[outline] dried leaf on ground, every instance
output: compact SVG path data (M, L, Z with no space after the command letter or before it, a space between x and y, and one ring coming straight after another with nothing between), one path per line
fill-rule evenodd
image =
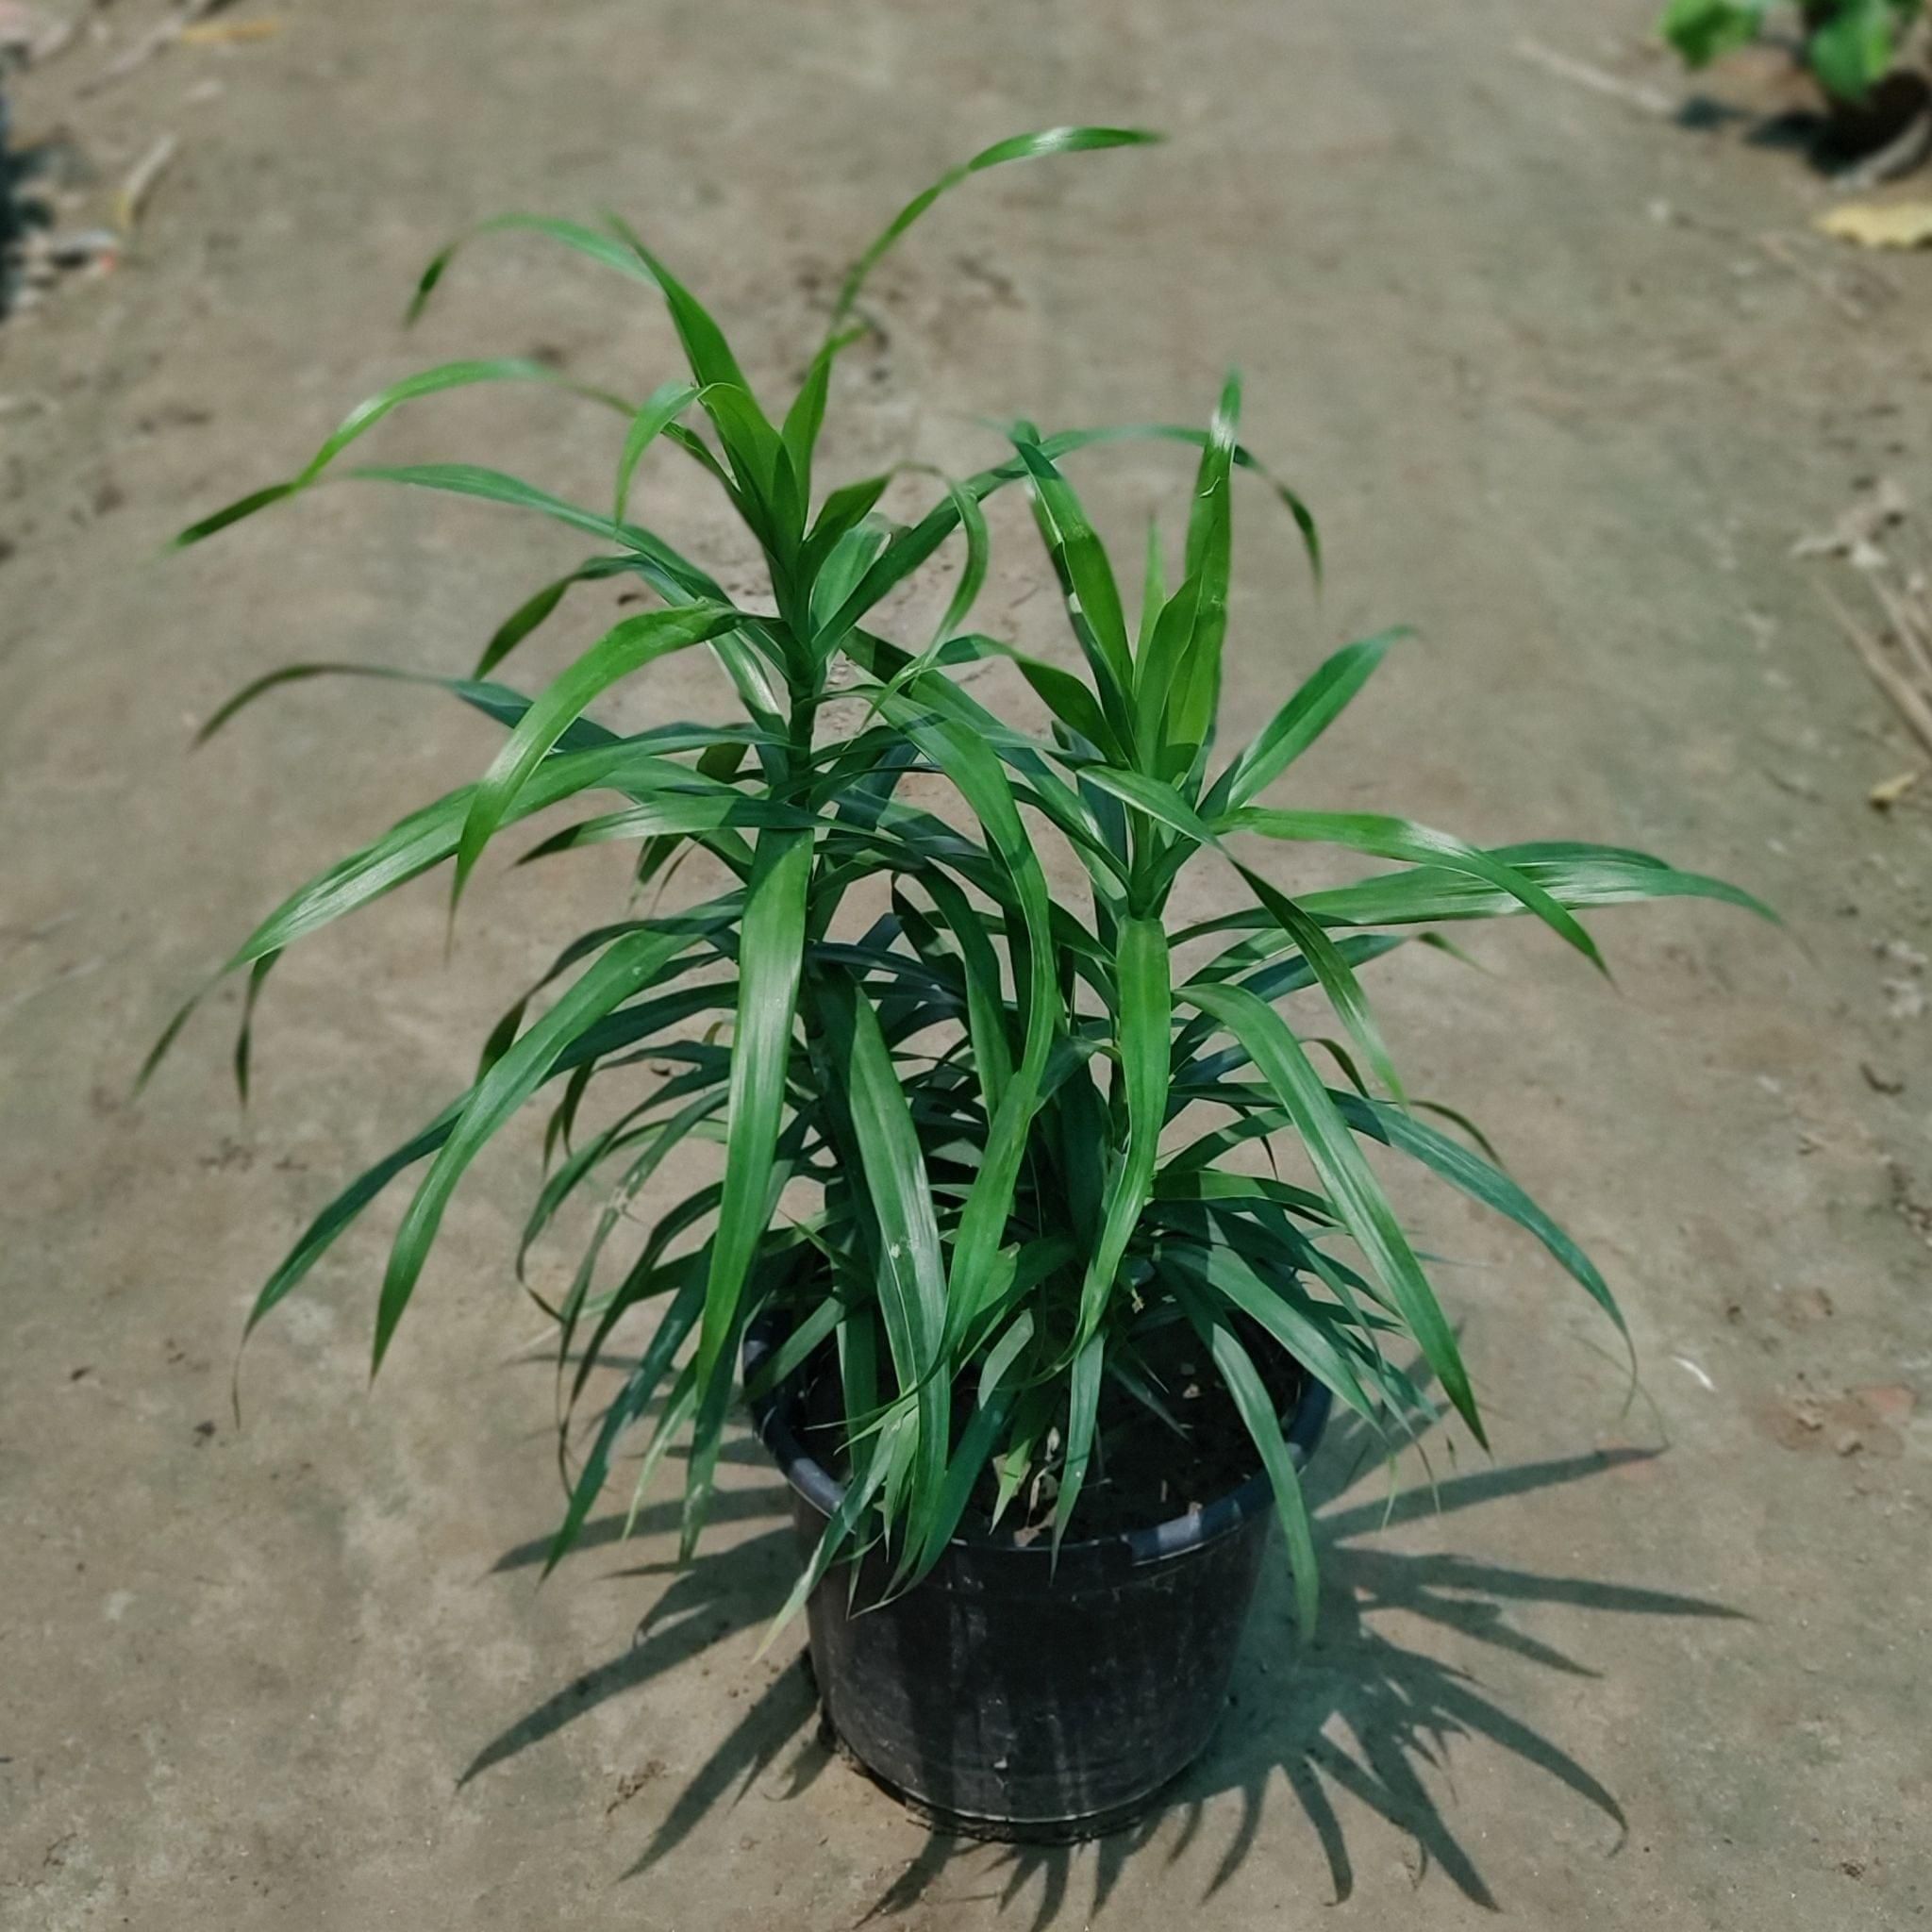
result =
M1844 204L1826 210L1816 218L1815 225L1823 233L1872 249L1910 249L1932 244L1932 200L1903 202L1875 202Z

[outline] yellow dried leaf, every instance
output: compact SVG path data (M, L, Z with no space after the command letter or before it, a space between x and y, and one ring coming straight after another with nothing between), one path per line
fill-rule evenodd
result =
M1822 232L1868 248L1914 248L1932 244L1932 201L1843 204L1818 215L1814 224Z

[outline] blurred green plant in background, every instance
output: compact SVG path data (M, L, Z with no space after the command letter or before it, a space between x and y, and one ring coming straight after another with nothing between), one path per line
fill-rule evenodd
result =
M1861 104L1892 69L1910 32L1924 14L1924 0L1807 0L1798 10L1804 61L1826 95L1836 102ZM1690 68L1702 68L1724 54L1761 37L1771 17L1786 9L1775 0L1672 0L1659 23L1659 31Z

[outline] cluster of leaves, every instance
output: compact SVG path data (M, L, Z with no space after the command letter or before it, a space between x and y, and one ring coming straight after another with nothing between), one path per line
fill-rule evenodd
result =
M1924 12L1924 0L1805 0L1800 25L1806 63L1828 96L1851 104L1862 102L1893 67L1904 41ZM1778 7L1778 0L1672 0L1659 23L1659 32L1690 66L1699 69L1724 53L1757 40Z
M1614 1316L1598 1271L1499 1167L1425 1122L1405 1099L1357 974L1426 924L1528 912L1595 960L1574 909L1675 894L1745 896L1633 852L1566 843L1486 850L1397 817L1264 805L1262 794L1330 724L1380 662L1395 633L1350 644L1322 663L1236 757L1213 755L1228 597L1234 471L1259 475L1319 562L1313 522L1236 439L1240 384L1230 379L1209 429L1160 425L1046 434L1015 423L1004 461L941 487L909 525L879 514L891 472L814 492L813 458L830 384L867 272L942 191L989 165L1148 137L1091 127L1019 138L989 149L907 206L853 270L804 384L779 421L766 414L710 313L629 230L506 216L653 289L669 308L691 374L629 405L608 515L474 465L363 469L355 475L528 508L598 539L599 553L537 592L496 631L472 678L432 679L508 728L494 763L296 891L234 954L253 1001L279 953L306 934L447 861L458 895L493 837L532 813L606 792L617 803L546 837L531 857L631 841L638 881L660 886L686 856L705 854L725 889L690 906L620 920L572 941L536 992L570 976L538 1018L526 994L491 1032L475 1083L324 1210L263 1288L252 1322L288 1295L390 1179L427 1163L393 1241L375 1325L378 1363L414 1291L454 1189L481 1148L541 1088L558 1092L525 1251L583 1189L605 1188L587 1253L552 1312L572 1405L635 1317L655 1318L589 1439L551 1560L575 1539L631 1431L643 1437L638 1496L674 1442L687 1444L686 1552L704 1521L748 1322L772 1310L784 1327L764 1385L836 1350L850 1481L793 1607L854 1537L886 1540L904 1586L936 1560L989 1469L1000 1509L1042 1472L1056 1478L1055 1541L1076 1521L1108 1386L1159 1425L1174 1425L1157 1366L1177 1325L1219 1373L1274 1482L1307 1614L1316 1582L1307 1515L1256 1349L1283 1350L1371 1426L1392 1437L1430 1407L1391 1355L1413 1349L1478 1439L1482 1429L1454 1334L1363 1151L1378 1142L1521 1224ZM1124 437L1165 438L1199 452L1176 586L1150 540L1137 623L1062 464L1077 451ZM769 608L752 609L625 511L637 464L659 443L722 489L769 566ZM1022 485L1072 624L1078 672L968 625L988 565L987 498ZM610 686L703 645L736 687L742 721L613 734L585 713ZM615 624L533 698L490 675L578 583L621 574L641 579L662 605ZM466 383L558 378L535 364L454 362L398 384L357 409L301 474L196 524L190 542L312 485L349 444L402 402ZM1357 883L1289 898L1234 852L1248 838L1340 847L1389 864ZM705 1138L723 1144L722 1173L658 1213L611 1285L600 1265L672 1150ZM960 560L945 614L929 640L895 643L870 626L883 600L948 545ZM1050 720L1030 731L980 705L955 673L988 658L1014 667ZM1196 860L1225 868L1239 908L1176 931L1165 915L1177 878ZM1306 988L1334 1011L1333 1085L1276 1003ZM1253 1174L1229 1157L1275 1138L1300 1145L1303 1178ZM1084 906L1050 891L1041 843L1068 852L1085 875ZM573 1129L593 1082L624 1095L594 1135ZM913 775L943 779L955 806L937 813L903 795ZM344 666L296 665L251 686L213 724L273 684Z

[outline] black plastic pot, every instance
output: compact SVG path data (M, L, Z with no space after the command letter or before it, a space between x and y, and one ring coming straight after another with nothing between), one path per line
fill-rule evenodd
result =
M885 1565L873 1554L861 1559L856 1596L849 1564L831 1571L808 1603L810 1663L826 1723L841 1750L878 1783L944 1830L986 1838L1059 1841L1100 1836L1142 1815L1205 1749L1222 1711L1274 1510L1267 1479L1262 1474L1196 1512L1146 1529L1063 1543L1056 1567L1045 1547L970 1537L956 1538L927 1578L884 1605ZM791 1485L801 1551L808 1557L843 1489L803 1442L803 1386L791 1383L755 1409L760 1435ZM1329 1391L1310 1379L1285 1426L1298 1463L1311 1456L1329 1411ZM767 1356L773 1338L754 1333L744 1351L748 1373Z

